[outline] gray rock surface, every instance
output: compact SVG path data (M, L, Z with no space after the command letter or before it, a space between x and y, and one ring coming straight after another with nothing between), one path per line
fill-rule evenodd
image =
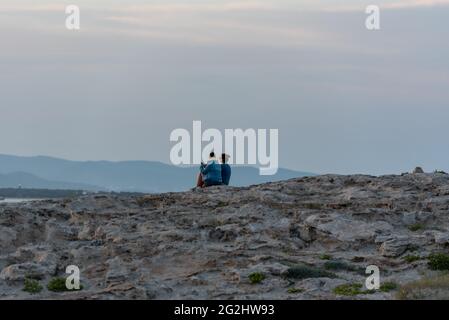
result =
M54 200L0 205L0 299L284 299L395 299L395 292L378 292L350 297L336 295L333 291L337 285L353 283L364 284L367 275L363 272L369 264L380 267L381 279L403 284L419 279L428 269L426 260L406 261L407 254L424 257L434 252L447 251L449 220L449 175L435 173L377 177L361 175L348 176L330 175L297 179L242 188L215 187L180 193L157 194L140 197L113 195L89 195L74 199ZM64 276L67 265L77 265L81 272L82 291L59 293L48 291L45 286L53 277ZM45 287L40 293L30 294L22 290L26 276L38 280ZM256 272L264 273L265 280L253 285L248 276ZM327 271L314 275L301 273L304 267L317 271ZM413 232L409 226L417 222L424 226Z

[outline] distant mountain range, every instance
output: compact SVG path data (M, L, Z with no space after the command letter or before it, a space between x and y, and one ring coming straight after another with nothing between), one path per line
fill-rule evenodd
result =
M119 162L103 161L73 161L44 156L26 157L7 155L0 155L0 188L14 187L56 189L72 189L92 191L158 192L182 191L194 187L198 171L197 167L184 168L153 161L123 161ZM294 171L280 168L275 176L260 176L258 168L250 167L232 167L231 185L238 186L243 186L304 176L313 176L313 173Z
M77 190L97 190L102 188L92 186L87 184L56 181L47 180L25 172L12 172L14 173L0 174L0 188L5 188L18 187L38 189L54 189Z

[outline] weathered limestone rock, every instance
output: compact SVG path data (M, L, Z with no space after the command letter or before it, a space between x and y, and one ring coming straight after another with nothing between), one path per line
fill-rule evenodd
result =
M386 257L396 257L402 254L407 250L410 245L410 239L407 237L399 237L385 241L381 246L380 249L381 254Z
M0 226L0 253L6 252L6 251L10 250L14 242L17 238L17 232L11 228Z
M179 193L170 193L143 197L111 194L88 195L73 199L40 201L22 204L0 204L0 299L195 299L391 299L396 296L394 291L351 297L338 296L333 291L336 286L351 283L364 284L366 277L364 271L368 265L378 265L384 278L394 282L404 283L416 280L429 271L425 257L434 252L441 252L449 243L449 174L406 174L401 176L329 175L294 179L243 188L215 187ZM79 266L83 290L79 292L54 293L47 290L45 285L54 277L64 277L67 265ZM25 276L39 279L44 288L40 293L32 295L23 291ZM253 273L264 279L253 285L249 278Z
M416 223L416 214L413 212L404 212L402 218L403 223L406 225L411 225Z
M412 173L415 174L420 174L424 173L424 170L420 167L416 167L413 171Z
M440 244L449 244L449 232L436 232L434 235L434 239L435 243Z
M367 241L368 240L374 240L375 236L381 233L389 233L394 228L389 224L383 221L372 223L368 223L358 220L344 217L338 214L333 214L331 215L318 217L316 216L311 216L306 220L306 224L313 227L322 233L327 234L341 241L352 241L350 242L361 240Z
M394 238L390 239L386 241L381 245L380 250L381 254L386 257L396 257L404 253L408 249L418 250L422 246L428 244L431 240L427 236L423 235L424 236L398 236Z
M47 275L54 274L54 269L45 265L33 262L29 262L31 263L27 263L17 264L11 265L3 269L0 274L0 279L8 281L16 281L23 280L27 277L35 279L43 279Z

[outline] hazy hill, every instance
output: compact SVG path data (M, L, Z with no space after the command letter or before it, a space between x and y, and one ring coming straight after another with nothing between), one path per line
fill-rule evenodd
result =
M161 192L186 190L193 187L198 171L197 167L182 168L154 161L124 161L120 162L102 161L72 161L44 156L28 157L5 155L0 155L0 174L8 174L16 172L25 172L34 176L48 181L42 181L42 187L49 188L49 182L63 181L63 184L72 184L78 189L77 185L82 184L89 190L102 189L117 191ZM231 184L235 186L243 186L298 177L314 175L310 173L281 169L273 176L260 176L257 168L247 167L233 167L233 172L231 180ZM40 187L36 179L32 185L27 185L10 178L5 180L10 185L2 185L12 187L21 184L27 187Z
M47 180L25 172L12 172L14 173L0 174L0 188L16 188L20 187L27 188L52 189L63 189L86 190L99 190L102 188L93 186L87 184L56 181Z

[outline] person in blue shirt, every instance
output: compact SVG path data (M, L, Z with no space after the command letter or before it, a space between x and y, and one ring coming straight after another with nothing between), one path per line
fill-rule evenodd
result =
M221 156L222 160L221 168L222 182L225 185L229 185L231 174L231 168L229 164L227 162L229 158L230 157L226 154L224 152Z
M218 185L222 185L221 164L217 161L215 157L215 153L212 151L209 156L209 160L208 160L207 164L202 163L200 167L200 173L197 180L197 187L206 187Z

